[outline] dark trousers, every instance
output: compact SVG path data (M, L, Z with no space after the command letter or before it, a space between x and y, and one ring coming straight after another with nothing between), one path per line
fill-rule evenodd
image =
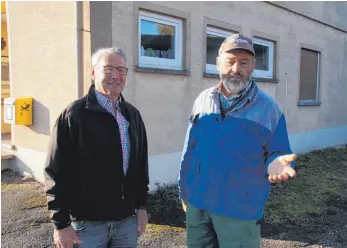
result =
M261 239L260 232L260 226L256 220L242 220L216 215L200 209L188 204L186 216L187 236L187 247L192 248L259 248Z

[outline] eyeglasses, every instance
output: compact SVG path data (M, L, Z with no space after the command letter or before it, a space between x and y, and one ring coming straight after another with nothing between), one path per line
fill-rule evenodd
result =
M106 75L113 75L116 71L121 75L126 75L128 71L128 68L122 67L116 67L108 66L104 66L104 71Z

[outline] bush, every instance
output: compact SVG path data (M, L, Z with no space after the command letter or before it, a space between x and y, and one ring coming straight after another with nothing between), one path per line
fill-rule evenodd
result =
M182 208L181 202L179 199L178 184L165 184L161 186L157 182L156 186L158 190L153 194L149 196L149 213L150 217L149 219L149 223L174 226L179 227L185 227L185 214Z

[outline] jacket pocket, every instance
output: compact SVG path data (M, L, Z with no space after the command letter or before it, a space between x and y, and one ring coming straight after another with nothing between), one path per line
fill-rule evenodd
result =
M77 234L82 235L85 237L89 237L94 235L97 233L103 233L104 231L108 226L108 221L90 221L82 220L80 221L72 221L72 226L76 232Z
M196 125L198 121L199 115L199 113L195 114L193 114L189 116L189 121L193 124L191 125Z
M188 148L190 151L190 156L189 169L190 173L196 175L196 174L200 174L201 164L199 151L200 151L198 147L197 147L199 143L199 137L198 126L199 113L188 116L191 124L190 138L189 141Z
M198 142L198 131L197 127L199 116L199 114L189 115L189 121L191 125L190 133L190 137L188 146L191 151L193 152Z
M81 221L72 221L71 224L75 231L81 231L85 229L87 224L87 222L83 220Z
M190 162L188 166L189 168L188 170L190 175L192 176L195 175L199 175L201 172L201 160L199 160L196 156L192 156Z
M136 129L136 127L134 123L131 123L129 126L128 130L129 130L130 137L131 141L129 142L134 142L136 143L132 146L135 148L134 154L136 154L136 160L137 160L139 156L138 157L139 153L139 138L138 133Z

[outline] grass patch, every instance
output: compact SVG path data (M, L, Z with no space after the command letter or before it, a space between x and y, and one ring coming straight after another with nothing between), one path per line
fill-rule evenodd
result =
M162 225L151 224L147 224L147 227L150 232L156 232L165 231L180 232L184 232L185 230L184 228L178 227L174 227Z
M29 186L26 184L6 184L2 183L1 185L1 189L4 190L12 190L21 189L25 189Z
M45 207L47 204L47 198L45 196L41 195L42 196L38 196L32 199L28 200L24 202L25 208L32 208Z
M146 232L150 235L157 238L165 236L165 233L178 233L185 232L185 228L168 226L166 225L148 224L147 224L146 228Z
M297 178L293 180L272 186L270 197L265 209L265 215L267 220L273 223L283 225L289 221L291 222L298 223L303 221L303 216L318 215L328 210L331 205L335 205L334 201L342 200L342 202L347 201L347 179L344 177L347 167L344 163L347 157L347 149L324 149L326 150L315 151L308 154L298 156L297 165L296 169L298 172Z
M50 218L50 211L49 213L47 206L46 208L46 204L44 210L44 215L49 218Z

